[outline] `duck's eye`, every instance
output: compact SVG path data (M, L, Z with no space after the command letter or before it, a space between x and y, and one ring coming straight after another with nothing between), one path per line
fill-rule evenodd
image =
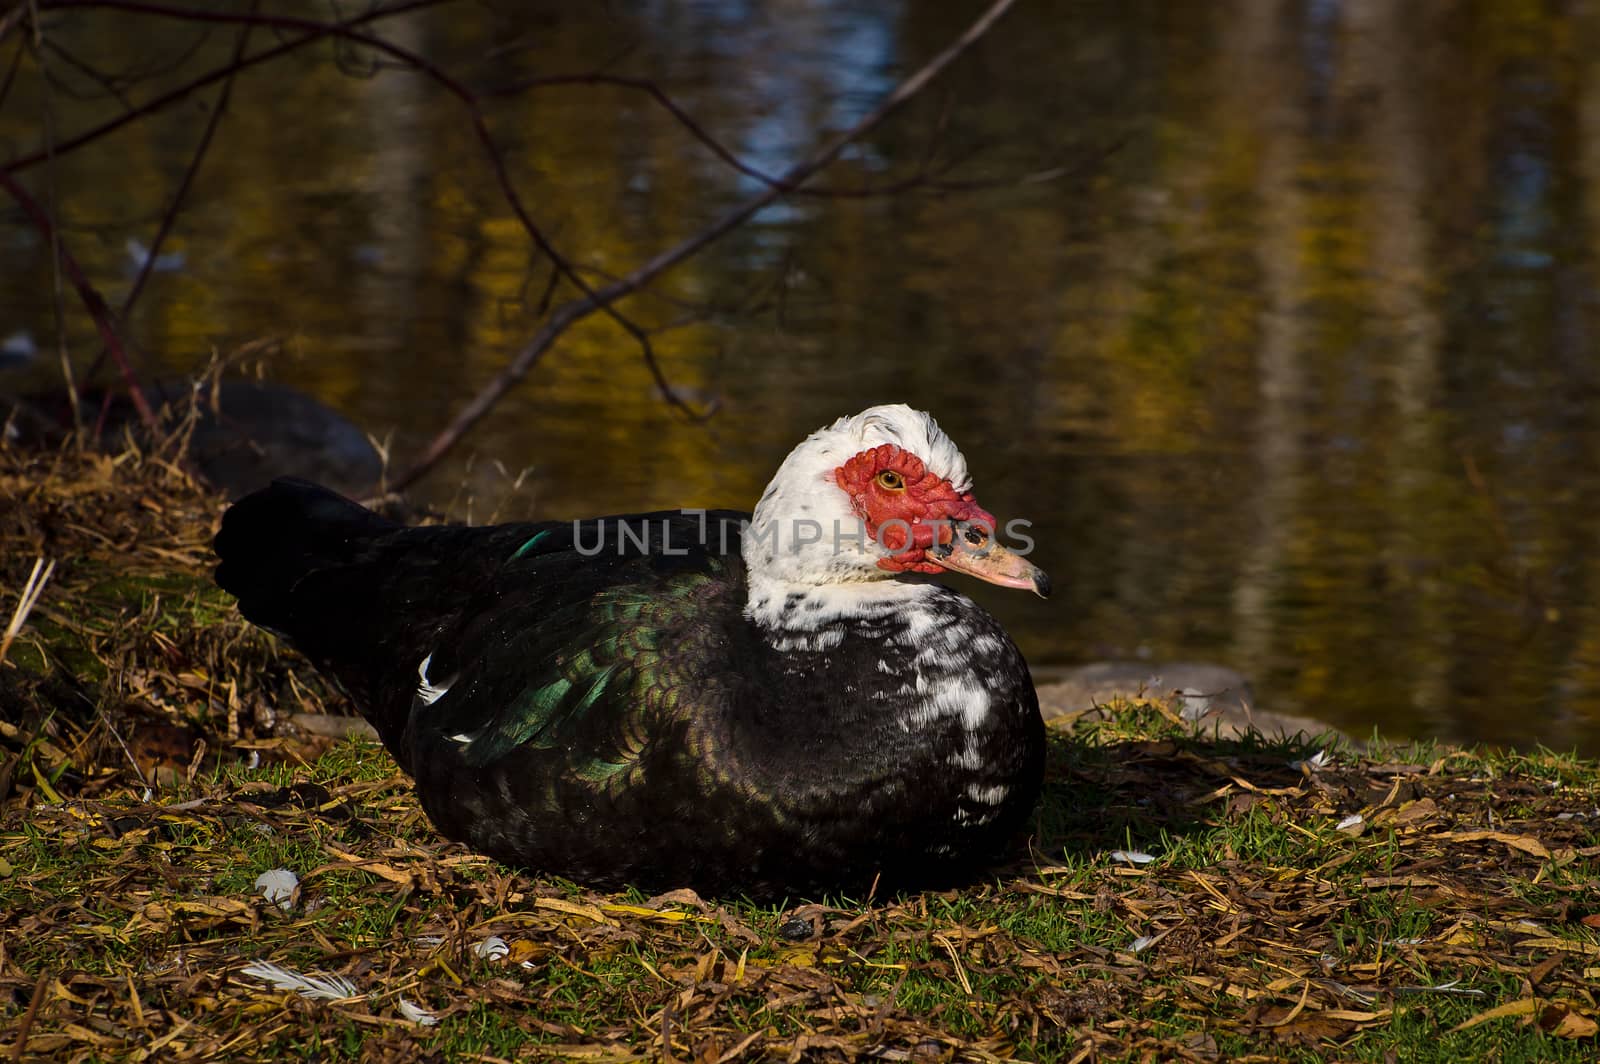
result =
M886 490L899 492L905 489L904 479L899 473L893 470L882 470L875 478L878 485Z

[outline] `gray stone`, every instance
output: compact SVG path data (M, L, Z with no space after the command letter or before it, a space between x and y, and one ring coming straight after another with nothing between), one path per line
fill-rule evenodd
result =
M1253 729L1267 736L1291 736L1301 732L1311 737L1336 729L1311 718L1265 711L1256 706L1251 684L1245 675L1220 665L1201 663L1101 662L1078 666L1040 666L1032 669L1043 717L1047 723L1064 724L1101 705L1120 699L1152 698L1166 700L1188 720L1228 738Z

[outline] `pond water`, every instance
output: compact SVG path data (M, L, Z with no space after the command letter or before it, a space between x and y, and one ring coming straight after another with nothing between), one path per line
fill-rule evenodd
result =
M875 196L792 197L680 267L622 310L655 333L663 371L692 402L718 408L699 426L666 405L627 334L598 317L570 334L420 489L464 517L564 516L687 505L751 506L786 450L817 425L872 403L901 400L932 411L966 452L987 509L1031 521L1037 561L1056 578L1053 600L977 588L1034 662L1214 660L1252 675L1263 707L1315 716L1354 731L1600 750L1600 366L1595 356L1600 235L1600 5L1504 2L1082 0L1023 4L957 66L818 181L838 191L905 178L929 161L956 185ZM277 340L268 374L313 393L383 437L402 466L536 329L549 272L506 203L460 104L427 79L376 62L370 50L320 43L242 72L165 252L127 324L146 368L189 370L248 341ZM599 71L655 80L746 164L775 173L803 157L965 29L976 3L664 2L604 5L459 3L374 25L482 92L533 77ZM718 160L638 90L569 83L493 97L485 112L527 206L556 245L602 280L689 236L760 186ZM36 152L48 122L62 141L229 58L234 28L97 12L54 14L44 61L57 86L46 98L34 59L25 57L0 111L0 160ZM52 188L65 242L114 306L128 293L134 240L148 245L210 115L215 86L21 176L37 196ZM0 218L0 338L21 334L52 350L57 330L48 249L9 202ZM64 335L80 371L97 353L91 325L67 293ZM0 387L49 386L49 355ZM251 51L292 37L258 29ZM0 76L20 43L0 40Z

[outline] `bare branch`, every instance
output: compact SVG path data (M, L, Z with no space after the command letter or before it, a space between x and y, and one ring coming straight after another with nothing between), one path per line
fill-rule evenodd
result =
M16 0L9 10L0 16L0 40L4 39L14 27L21 24L29 9L29 0Z
M628 89L646 94L673 117L689 134L731 168L770 187L792 192L797 189L783 187L781 178L772 176L744 162L710 133L653 80L593 72L576 74L532 77L488 92L486 96L506 96L519 94L530 89L576 85L604 85Z
M26 49L26 38L20 38L4 77L0 82L0 105L3 105L9 94L20 66L21 59ZM0 34L2 40L4 34Z
M166 239L170 233L179 211L208 152L212 140L229 103L234 83L247 47L252 27L247 25L240 30L233 57L232 69L224 81L212 108L201 137L149 247L149 252L120 308L120 316L125 319L140 295ZM258 7L260 0L253 0L251 7L252 12Z
M52 308L57 355L70 408L75 433L82 428L82 412L78 387L75 381L67 345L63 285L64 250L61 245L60 228L55 223L60 218L54 152L57 136L53 84L44 46L46 40L36 8L36 0L29 0L34 6L31 35L25 35L43 84L41 103L43 135L48 163L46 177L47 202L43 213L51 223L48 240L51 281Z
M324 23L300 20L318 28L261 52L212 70L125 113L48 148L41 148L8 161L0 168L13 173L38 165L53 155L59 157L103 137L144 116L155 113L183 100L197 91L231 76L239 70L264 63L330 36L342 33L384 18L440 5L449 0L404 0L391 5L377 7L342 22ZM247 16L232 16L224 20L204 11L164 10L174 17L191 17L198 21L244 21ZM40 0L40 9L104 6L123 7L118 4L77 3L71 0Z
M731 169L785 194L818 199L849 199L885 196L916 188L940 186L928 178L931 173L948 171L956 164L951 161L935 169L935 153L939 143L939 134L947 123L949 109L942 111L935 133L929 138L922 160L910 176L879 184L853 188L830 188L787 181L785 177L771 175L744 161L711 133L668 93L652 80L597 72L536 76L484 93L485 98L515 95L533 89L576 85L583 86L603 85L644 93L672 117L685 131Z
M118 364L132 402L145 426L153 426L154 418L136 379L113 320L112 313L102 297L89 281L58 235L49 216L10 172L0 169L0 182L30 217L46 243L55 247L61 264L66 270L78 292L81 301L95 323L103 344Z
M209 115L205 128L188 165L152 239L145 258L119 310L119 319L126 321L145 286L196 176L207 154L215 133L228 106L236 76L248 42L252 27L247 25L240 30L233 57L233 69L226 78ZM84 376L87 381L95 376L109 351L104 347ZM251 10L256 10L260 0L253 0Z
M115 98L128 110L132 106L125 94L112 79L52 39L46 37L42 46L99 87L101 94ZM52 74L47 74L47 79L59 91L74 99L83 100L96 98L93 92L75 90L62 79Z
M497 375L473 397L444 430L433 439L418 460L393 483L402 490L427 474L463 437L543 356L549 347L574 324L631 293L735 229L764 208L782 198L788 188L797 186L836 160L846 146L880 124L891 113L912 98L974 44L1013 6L1016 0L997 0L956 40L898 86L861 120L785 173L763 191L728 211L710 226L653 257L625 277L557 308L548 320Z
M533 220L511 180L502 151L489 130L476 94L452 75L419 54L343 24L333 24L291 16L242 14L193 10L140 0L40 0L41 5L54 9L109 9L191 21L259 26L324 34L373 48L424 74L459 100L469 114L473 129L489 160L502 194L531 241L555 266L559 274L577 288L596 310L601 310L629 334L640 349L648 369L670 403L691 418L701 417L679 398L660 367L647 332L613 308L611 300L598 300L596 292ZM229 66L236 71L241 64L235 62Z

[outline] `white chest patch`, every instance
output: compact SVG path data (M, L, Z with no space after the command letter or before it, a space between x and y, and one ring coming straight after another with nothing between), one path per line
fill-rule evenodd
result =
M914 725L923 726L941 719L956 718L969 735L968 749L957 763L966 764L967 757L977 757L972 734L984 726L990 714L992 698L981 671L966 666L973 661L975 651L992 652L991 646L973 647L975 641L942 626L934 610L922 609L911 612L904 639L915 650L916 690L921 700L910 716ZM981 636L986 644L994 644L992 638Z
M1002 785L984 787L976 784L968 786L966 790L968 797L981 804L993 806L1001 804L1009 792L1009 787Z
M846 633L841 627L810 632L795 632L773 637L769 644L779 651L824 651L843 644Z

